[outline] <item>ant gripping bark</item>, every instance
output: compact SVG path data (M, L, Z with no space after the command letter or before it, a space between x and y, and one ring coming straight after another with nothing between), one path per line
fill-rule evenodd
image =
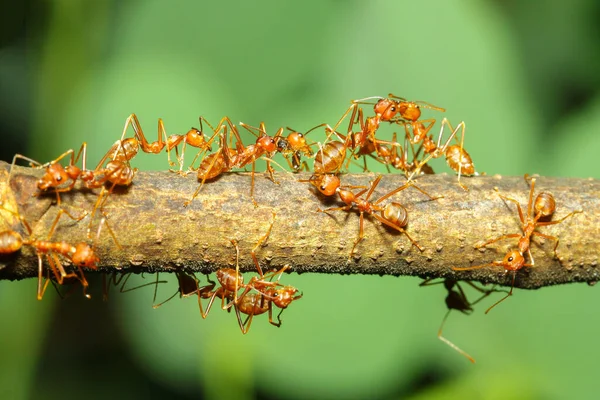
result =
M505 274L512 272L512 279L511 288L507 295L502 298L486 310L486 314L497 305L512 295L517 271L524 267L534 267L535 262L530 250L531 240L532 236L538 236L546 239L555 241L555 245L553 249L554 256L561 262L556 250L559 244L559 237L544 234L536 230L539 227L553 225L557 224L574 215L583 211L579 210L573 211L560 219L553 221L540 221L541 218L551 216L555 210L555 201L553 195L547 192L543 192L538 195L534 202L534 188L536 179L531 177L531 183L526 215L524 216L520 203L515 199L499 194L503 200L515 203L521 224L522 233L506 234L479 244L474 245L476 249L482 248L501 240L514 238L518 238L517 249L509 250L506 254L502 261L495 261L486 264L468 267L453 267L452 269L456 271L463 271L484 268L490 266L496 266L503 267ZM526 262L525 257L527 253L530 262Z

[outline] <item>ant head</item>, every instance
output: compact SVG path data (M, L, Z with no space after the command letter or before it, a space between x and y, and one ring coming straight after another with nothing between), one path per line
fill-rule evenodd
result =
M93 269L97 268L97 263L99 262L99 258L95 255L94 251L88 244L84 243L79 243L76 247L72 259L73 264L80 267L92 268Z
M324 175L314 175L309 179L310 183L314 185L318 190L326 196L331 196L335 194L341 183L339 178L335 175L331 174L326 174Z
M536 198L534 204L534 215L539 218L549 217L554 213L556 205L555 200L552 194L548 192L540 192Z
M410 121L416 121L420 118L421 114L420 106L413 102L409 102L403 101L399 103L399 111L402 117L403 118Z
M405 227L408 223L408 213L406 209L402 204L395 202L391 202L386 205L381 212L382 217L386 220L390 222L399 227Z
M285 138L281 137L276 141L277 151L281 153L292 150L292 147L289 141Z
M272 298L272 302L278 307L283 309L288 307L291 303L293 301L301 297L303 295L295 296L298 291L295 287L289 286L284 286L284 287L276 290L271 288L267 294Z
M268 152L273 152L277 150L277 146L276 142L274 138L270 136L262 136L257 139L257 145L263 149Z
M212 148L210 144L212 137L208 140L206 140L202 131L194 127L192 127L185 135L185 140L187 144L197 148L204 149L211 152Z
M194 127L191 127L189 131L186 134L187 137L203 137L203 132L198 129Z
M307 145L306 140L303 134L299 132L292 132L288 135L287 139L294 150L299 150L305 148Z
M389 99L381 99L374 105L374 110L377 115L381 116L381 120L385 121L389 121L395 117L398 112L397 102L393 100Z
M503 266L506 271L516 271L522 268L525 264L525 260L523 256L520 252L516 250L512 250L507 253L504 258L499 264Z
M42 190L46 190L51 187L55 187L59 185L63 182L69 179L69 177L64 168L61 164L54 163L47 167L46 172L38 182L38 189Z

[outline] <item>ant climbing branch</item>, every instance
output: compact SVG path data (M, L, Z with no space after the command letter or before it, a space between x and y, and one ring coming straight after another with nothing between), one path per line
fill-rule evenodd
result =
M500 240L488 246L476 246L483 241L521 232L522 224L512 201L502 201L498 194L524 205L528 204L529 184L521 177L476 176L468 178L469 192L456 185L456 176L440 175L420 176L416 183L424 192L444 196L433 202L417 190L410 189L395 193L380 203L400 202L408 211L408 221L402 232L391 228L366 211L363 216L363 239L355 247L360 212L333 212L326 214L316 210L341 206L338 197L324 195L309 183L311 173L286 174L275 172L276 186L264 172L255 172L254 206L249 191L250 173L223 173L202 188L195 201L183 207L200 184L194 174L184 177L166 172L138 172L133 183L126 188L115 188L103 208L122 249L117 247L110 235L102 233L97 242L98 271L110 272L118 267L120 272L171 272L183 268L188 272L208 273L235 265L233 246L222 238L236 238L241 254L249 254L265 231L265 223L278 214L269 241L258 253L259 262L264 271L279 270L289 263L288 272L399 275L474 281L512 287L532 289L551 285L574 282L595 283L600 255L600 180L536 177L536 190L552 193L557 209L555 220L575 211L582 211L557 224L543 226L541 235L532 235L529 246L535 258L535 267L523 269L513 276L496 267L460 270L470 267L488 264L501 259L515 244L515 240ZM5 209L18 209L23 219L30 221L34 238L50 231L58 209L55 191L40 193L36 185L45 170L15 166L8 186L9 163L0 162L0 187ZM0 256L0 279L20 279L38 276L36 248L24 246L20 251ZM61 205L74 215L83 215L96 201L96 194L77 181L71 191L61 193ZM80 223L64 220L52 235L53 241L75 243L86 237L89 220L87 215ZM374 201L407 183L405 174L387 174L372 191ZM368 187L376 178L375 174L345 175L339 177L346 187ZM0 230L20 230L19 223L9 212L0 219ZM255 264L249 256L240 260L240 272L256 271ZM406 234L417 240L422 251L408 240ZM545 237L560 237L558 249L555 242ZM95 272L86 270L86 276Z

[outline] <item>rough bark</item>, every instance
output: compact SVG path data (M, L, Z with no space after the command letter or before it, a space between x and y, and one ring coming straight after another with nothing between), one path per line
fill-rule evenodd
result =
M408 233L425 249L421 253L405 236L384 226L365 213L364 229L365 239L357 246L357 254L349 261L348 255L359 230L358 212L333 211L329 214L319 213L317 209L343 205L336 197L326 198L298 179L307 179L309 175L280 173L275 176L279 184L272 183L262 174L256 174L255 197L258 207L251 202L249 173L226 174L205 185L197 198L187 207L182 206L199 185L193 173L185 178L169 172L138 172L131 187L111 193L104 210L122 248L118 249L105 228L96 244L101 271L167 272L182 269L206 273L235 265L235 249L229 240L236 239L240 247L240 266L243 271L255 270L249 252L265 233L275 213L275 221L269 240L256 251L263 266L274 268L289 264L294 272L349 274L416 275L423 277L449 277L510 285L512 277L499 267L457 272L450 268L478 265L502 259L507 250L516 246L517 239L502 240L484 249L474 249L476 243L505 234L522 232L515 205L500 198L494 188L504 195L517 199L525 211L530 187L522 177L491 176L463 178L470 190L466 193L457 185L455 176L437 175L418 177L417 185L434 196L443 195L442 199L431 201L416 189L408 188L388 200L402 203L409 211ZM550 285L573 282L595 283L599 278L598 257L600 245L600 181L592 179L539 177L536 183L536 192L547 191L554 194L557 205L555 220L574 210L584 211L556 225L540 228L540 232L560 237L558 252L561 262L553 256L554 241L533 239L532 250L536 268L525 268L517 274L515 287L532 289ZM5 209L17 207L22 217L32 225L34 238L45 240L58 209L54 192L40 195L35 183L44 171L37 169L16 167L7 186L10 165L0 161L0 191ZM12 255L0 257L0 279L18 279L37 276L37 256L32 246L23 246L22 250ZM52 238L73 243L84 241L93 243L100 217L93 221L92 240L85 234L91 218L87 216L79 223L64 217ZM83 189L77 184L74 191L61 194L62 206L76 216L93 209L98 191ZM406 182L402 175L389 174L384 176L371 199L375 199ZM375 174L343 175L343 184L366 185L375 178ZM3 210L0 223L27 236L21 223Z

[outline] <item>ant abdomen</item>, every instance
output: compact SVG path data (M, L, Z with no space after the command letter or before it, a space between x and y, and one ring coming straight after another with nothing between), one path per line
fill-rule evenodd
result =
M402 204L395 202L391 202L386 205L381 212L382 217L388 221L399 227L405 227L408 223L408 213L406 209Z
M346 156L346 152L347 148L345 144L340 141L333 141L327 143L320 149L316 152L314 160L314 173L319 174L324 174L338 171L342 166Z
M216 276L220 284L227 290L232 292L239 288L243 287L243 275L237 273L235 269L229 268L221 268L216 272ZM236 279L237 281L237 287L236 284Z
M556 206L555 200L552 194L548 192L540 192L536 198L534 204L534 215L539 218L549 217L554 213Z
M447 163L450 168L457 172L460 170L462 175L467 175L467 176L475 174L475 168L471 157L466 150L459 145L453 145L448 147L445 154Z
M17 252L21 248L23 244L23 240L22 236L18 233L14 231L5 231L0 233L0 254L11 254Z

